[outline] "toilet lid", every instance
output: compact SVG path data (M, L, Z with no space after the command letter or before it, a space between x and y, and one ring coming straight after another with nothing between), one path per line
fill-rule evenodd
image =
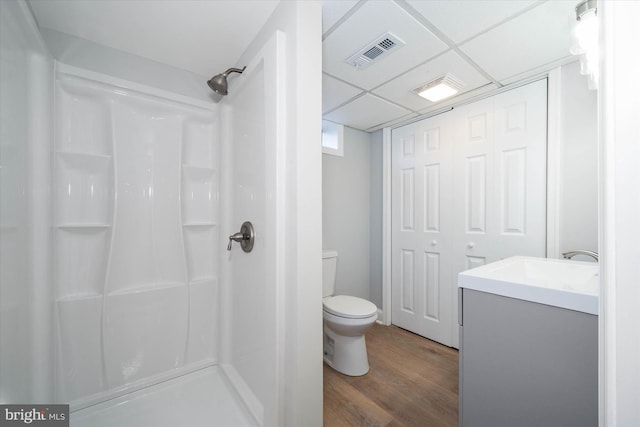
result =
M377 308L376 305L369 301L357 297L341 295L323 298L323 306L326 311L337 316L351 318L363 318L371 316L377 312Z

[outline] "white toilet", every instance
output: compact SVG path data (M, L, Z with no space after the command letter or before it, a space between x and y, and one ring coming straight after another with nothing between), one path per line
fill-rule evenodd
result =
M327 364L341 373L352 376L360 376L368 373L369 367L364 332L372 326L377 319L377 306L371 302L357 297L340 295L334 297L338 255L336 251L327 250L323 252L323 308L324 330L324 359Z

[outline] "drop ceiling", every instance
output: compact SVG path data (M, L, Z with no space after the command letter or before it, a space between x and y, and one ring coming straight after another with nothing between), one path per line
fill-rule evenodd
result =
M462 101L541 74L560 65L575 60L569 55L571 26L575 16L574 8L578 1L551 0L547 1L515 0L427 0L355 1L323 0L323 118L366 131L372 131L411 119ZM387 30L403 41L405 46L366 68L358 70L344 60ZM433 103L415 94L413 89L440 77L449 72L464 83L461 93L447 100Z
M557 66L573 60L569 54L569 36L577 0L318 0L323 10L323 118L365 131L372 131L439 110L447 106L541 74ZM233 66L278 4L273 0L29 0L39 25L193 72L207 78L223 69ZM357 69L344 60L387 32L399 39L405 44L363 69ZM464 83L461 93L450 100L433 103L416 95L412 90L447 73L452 74Z

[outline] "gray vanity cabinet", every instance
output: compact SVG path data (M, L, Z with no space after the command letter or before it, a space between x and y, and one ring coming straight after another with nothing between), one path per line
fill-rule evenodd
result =
M580 426L578 427L598 426L598 319L596 315L459 287L460 365L460 426L521 427Z

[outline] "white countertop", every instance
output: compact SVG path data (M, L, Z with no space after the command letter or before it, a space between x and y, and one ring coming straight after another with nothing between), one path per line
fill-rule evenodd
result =
M458 286L460 287L553 306L574 310L596 315L599 311L599 267L597 263L532 257L517 256L512 257L463 272L458 274Z

